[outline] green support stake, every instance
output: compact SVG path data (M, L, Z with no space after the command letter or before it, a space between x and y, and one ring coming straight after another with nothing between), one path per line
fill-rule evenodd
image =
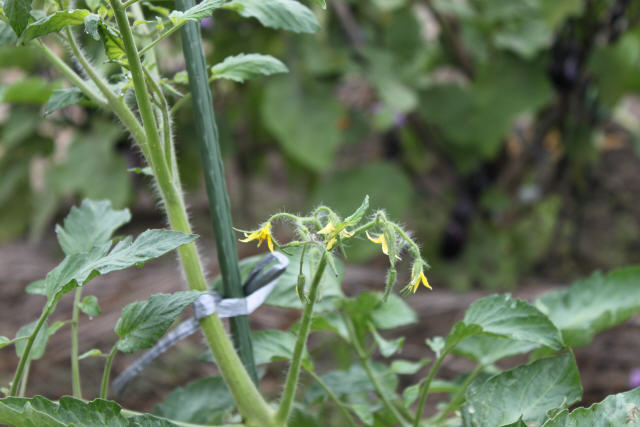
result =
M218 253L218 258L223 280L225 297L236 298L244 296L238 263L235 237L233 231L229 199L226 186L211 93L199 24L195 22L189 22L182 27L181 36L195 116L196 132L199 141L207 191ZM254 360L248 318L247 316L230 317L230 326L233 342L245 367L254 382L259 383ZM194 0L176 0L176 5L179 10L187 10L195 5Z

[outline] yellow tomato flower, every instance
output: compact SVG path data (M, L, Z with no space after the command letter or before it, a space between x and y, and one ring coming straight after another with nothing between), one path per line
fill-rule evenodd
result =
M271 233L271 226L268 221L260 230L250 233L244 232L245 238L240 240L242 242L249 242L254 240L258 240L258 244L257 247L260 247L263 241L267 239L267 244L270 252L274 252L274 248L273 239Z
M381 245L383 254L387 255L388 256L389 255L389 251L388 244L384 236L384 233L380 234L377 238L373 238L367 231L366 234L370 241ZM401 258L397 255L396 254L396 259L400 260Z
M427 279L422 270L421 269L419 274L415 276L409 288L410 291L414 293L418 290L419 286L421 283L426 287L431 290L432 290L432 288L429 284Z
M339 233L335 234L336 228L332 221L329 221L321 230L316 233L321 234L329 235L330 237L326 247L330 251L334 246L338 235L343 238L348 238L353 236L353 233L346 230L341 230Z

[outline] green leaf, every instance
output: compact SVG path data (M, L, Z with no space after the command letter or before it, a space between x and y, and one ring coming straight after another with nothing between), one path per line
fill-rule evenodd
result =
M323 84L312 84L303 87L291 79L276 78L270 79L266 87L261 107L261 115L267 129L271 132L287 155L301 165L315 172L320 172L329 168L332 164L334 155L342 139L341 131L338 126L343 110L341 105L331 93L330 87ZM358 197L361 197L362 189L360 187ZM272 2L262 2L267 5Z
M159 294L153 295L146 301L135 302L126 306L114 329L120 338L117 345L118 350L129 353L142 349L149 348L167 331L177 316L202 293L195 291L183 291L170 294Z
M195 21L199 21L207 17L211 16L214 10L219 8L225 4L228 0L205 0L195 6L183 12L183 11L174 10L169 15L170 20L175 24L190 20Z
M19 37L23 33L29 22L32 0L6 0L3 9L4 14L6 15L9 21L9 24L15 33L15 35Z
M244 17L254 17L264 26L277 29L282 29L300 33L313 33L319 30L320 26L312 12L305 6L294 0L272 0L268 1L258 0L236 0L224 6L224 8L234 10Z
M234 407L234 401L222 377L211 377L199 379L189 383L185 386L176 388L153 410L154 414L160 416L184 422L202 424L222 424L224 416Z
M48 326L46 322L45 322L40 329L32 345L29 355L29 360L37 360L43 357L45 352L49 337ZM16 338L20 338L30 336L34 329L38 321L34 321L20 328L16 334ZM22 340L15 343L15 350L18 357L22 357L22 356L27 344L27 340Z
M167 420L146 414L129 418L125 418L121 413L121 407L115 402L99 399L87 402L67 396L61 397L59 403L51 401L41 396L36 396L32 398L23 398L9 397L0 399L0 423L24 427L75 427L79 426L94 427L104 426L117 427L178 427Z
M390 367L391 367L392 372L399 374L412 375L416 373L425 366L429 364L432 361L429 359L423 359L417 362L413 362L405 360L397 359L392 362Z
M57 32L66 27L72 25L83 25L85 18L91 13L85 9L69 9L67 10L59 11L47 16L32 23L25 29L23 36L23 40L28 41L40 37L53 32Z
M97 297L93 296L85 296L79 304L79 309L86 314L91 317L97 316L101 314L101 310L99 306Z
M467 357L481 365L487 365L492 364L504 358L526 353L539 347L539 344L525 341L519 341L497 336L483 335L475 335L464 339L458 343L453 352L456 354Z
M251 333L251 339L254 352L254 357L256 365L285 360L291 360L293 355L293 350L295 346L296 336L290 332L277 330L263 330ZM305 348L303 355L303 363L306 369L313 369Z
M117 62L126 62L126 53L124 49L124 45L120 35L117 29L101 22L98 27L99 33L103 41L105 52L110 61Z
M297 279L300 266L301 248L293 248L286 251L292 254L288 256L290 262L286 270L280 277L275 287L266 300L264 304L280 307L302 309L302 304L297 296L296 291ZM341 284L343 267L340 262L336 262L336 266L339 274L337 278L330 269L326 269L321 279L319 287L319 293L320 297L314 308L314 313L321 313L329 311L333 309L334 301L343 297L343 294L340 285ZM318 260L313 251L307 251L305 255L302 269L303 273L309 280L313 277Z
M358 395L366 395L375 390L366 372L362 366L358 364L354 364L346 371L338 370L330 372L321 376L328 387L339 397L345 397L345 403L349 402L353 402ZM377 362L373 362L372 367L375 374L383 389L392 396L398 384L398 377L385 365ZM305 401L312 404L328 397L323 388L314 382L305 393Z
M49 306L52 307L56 305L60 297L74 289L87 283L96 276L124 269L136 265L141 265L147 261L158 257L184 244L194 241L198 237L171 230L146 230L134 241L129 237L120 241L110 250L111 242L95 247L88 252L69 255L45 277L45 288Z
M482 328L480 332L504 336L516 340L530 342L550 347L558 350L564 346L559 332L549 318L534 306L524 301L512 298L509 294L504 295L494 295L483 298L474 302L465 313L463 324L468 325L476 325Z
M441 356L442 352L445 348L445 340L443 337L439 336L435 336L435 337L428 339L425 340L425 344L435 353L436 358L439 358Z
M45 280L43 279L39 280L38 280L31 283L25 288L25 292L29 294L40 295L45 295L46 297Z
M401 349L406 337L401 337L391 340L386 340L378 333L373 326L370 330L379 349L381 354L385 357L390 357Z
M78 360L80 360L91 357L106 357L108 356L101 351L102 350L96 349L91 349L78 356Z
M580 346L588 344L596 333L613 327L625 321L640 311L640 266L615 270L606 275L595 273L591 277L574 283L569 289L549 292L538 299L535 303L536 307L549 316L551 320L561 331L566 344L570 346Z
M578 370L574 358L570 353L538 360L530 364L521 366L494 376L480 384L474 383L467 389L466 402L462 410L463 422L464 426L489 427L500 426L516 422L522 417L524 422L539 426L549 410L559 407L568 406L580 399L582 391Z
M244 80L266 75L288 72L288 68L279 60L269 55L253 54L241 54L225 58L222 62L211 67L212 78L222 78L229 79L238 82L244 82Z
M14 31L9 24L1 20L0 21L0 46L11 45L17 42L17 37Z
M613 427L629 425L637 425L640 421L640 387L636 389L622 393L607 396L604 400L587 408L581 407L576 409L571 412L564 410L543 424L543 427L579 427L583 426L596 427Z
M377 329L391 329L412 324L418 322L418 317L415 311L400 297L394 294L390 294L387 300L376 306L374 310L371 313L371 320ZM382 293L375 293L380 297L382 297Z
M100 40L99 27L101 21L99 16L95 14L91 13L84 19L85 32L91 36L94 40L98 41ZM93 10L94 8L89 7ZM89 2L86 3L89 5Z
M101 246L109 242L113 234L117 229L131 220L131 215L128 209L114 210L109 200L96 201L84 199L79 207L72 207L69 214L64 219L63 226L57 225L56 230L58 242L67 256L77 253L87 252L96 246Z
M46 104L44 114L46 116L58 110L88 100L86 98L80 89L73 87L74 88L62 89L57 89L53 91Z
M353 227L360 223L367 211L369 207L369 197L370 196L366 195L361 205L349 216L344 220L344 224L348 227Z
M324 0L313 0L314 3L320 6L324 9L326 9L326 1Z
M27 77L18 80L11 84L0 88L0 102L16 104L35 104L40 105L45 103L49 98L54 90L60 84L53 84L39 77Z

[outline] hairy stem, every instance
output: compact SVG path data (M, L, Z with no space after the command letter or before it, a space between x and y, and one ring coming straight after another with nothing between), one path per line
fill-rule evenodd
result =
M100 399L107 399L108 391L108 387L113 359L117 351L117 342L116 342L110 352L106 360L102 379L101 386Z
M342 314L346 325L348 334L353 345L357 355L361 362L376 392L387 408L393 415L396 418L397 422L404 426L408 424L407 420L402 415L391 401L385 392L370 364L368 354L362 346L359 339L352 321L346 314Z
M311 370L305 370L325 391L330 398L336 404L347 420L348 424L352 427L356 427L356 424L351 415L347 407L322 379L321 377Z
M327 263L326 253L323 253L313 278L308 296L308 301L304 308L302 316L301 323L294 348L291 364L286 378L285 385L280 405L275 418L281 423L285 423L288 418L294 398L297 385L304 351L310 328L314 305L317 299L319 285Z
M146 86L144 73L128 19L122 3L118 0L110 0L121 36L129 64L137 102L149 146L150 161L165 207L171 228L186 233L192 233L188 219L178 179L172 179L164 155L148 91ZM199 320L200 324L208 344L241 414L248 420L247 424L269 426L277 425L274 421L272 411L260 394L244 368L228 337L218 316L214 314ZM192 290L207 291L207 284L195 244L191 243L178 248L178 254L188 285Z
M418 405L413 425L415 427L419 427L420 422L425 402L429 392L431 383L448 352L443 352L438 358L432 367L427 378L420 391Z
M35 44L49 61L70 81L79 89L81 90L83 94L100 107L104 108L107 107L107 102L101 95L97 93L70 67L40 40L35 42Z
M8 396L15 396L18 391L26 365L30 357L31 350L36 337L49 315L49 311L46 307L42 312L40 317L37 322L35 327L28 339L14 376Z
M82 295L82 288L78 287L75 292L72 312L71 331L71 361L72 383L72 388L73 396L77 398L82 399L81 383L79 366L78 335L79 307Z

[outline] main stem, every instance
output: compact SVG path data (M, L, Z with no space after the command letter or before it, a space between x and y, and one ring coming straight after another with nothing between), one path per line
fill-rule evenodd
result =
M73 396L77 398L82 399L81 383L80 376L79 366L78 335L79 307L82 295L82 288L78 287L75 292L72 312L71 331L71 360L72 382L72 388Z
M309 302L305 305L299 330L293 353L292 360L285 382L285 386L279 408L275 419L280 423L286 423L292 406L299 377L303 353L310 329L314 305L317 299L319 285L327 263L326 257L326 253L323 253L312 281L309 293Z
M144 72L125 10L120 0L110 0L116 21L121 34L131 73L138 105L151 158L146 159L151 163L172 229L191 234L191 230L183 200L178 177L169 174L158 132L149 95L146 88ZM244 368L230 341L218 316L214 314L199 320L200 324L208 344L241 414L246 418L248 425L275 426L274 414L260 394ZM178 254L189 287L194 290L207 291L207 285L195 244L191 243L178 248Z

